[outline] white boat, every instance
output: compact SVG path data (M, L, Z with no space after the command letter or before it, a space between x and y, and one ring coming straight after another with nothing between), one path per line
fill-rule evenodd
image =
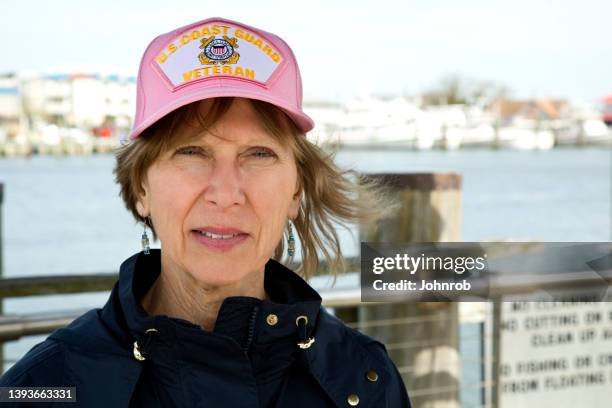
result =
M555 144L555 140L553 132L549 130L541 130L526 128L507 127L498 129L498 142L500 147L525 150L547 150L552 148Z
M351 148L370 148L375 147L390 148L394 147L409 148L418 148L423 145L425 149L427 144L417 137L414 123L396 124L398 123L385 126L357 126L346 128L338 128L326 141L332 145Z
M491 148L495 143L496 136L494 127L486 122L479 125L467 128L457 128L452 131L461 134L461 148Z
M601 119L586 119L588 120L574 121L564 126L556 132L556 141L558 145L599 145L612 146L612 131Z

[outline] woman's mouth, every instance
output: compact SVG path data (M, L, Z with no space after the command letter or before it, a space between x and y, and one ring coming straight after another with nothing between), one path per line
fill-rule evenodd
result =
M207 247L207 248L224 252L232 249L246 240L249 235L242 232L230 232L220 233L219 229L215 232L197 229L191 231L191 235L194 237L195 241Z
M217 234L206 231L195 230L202 235L206 236L210 238L219 239L228 239L244 234Z

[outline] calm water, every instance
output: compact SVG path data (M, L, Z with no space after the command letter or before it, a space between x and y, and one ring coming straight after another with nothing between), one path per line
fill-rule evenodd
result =
M567 149L539 152L501 151L414 152L404 151L342 152L337 155L337 163L365 172L457 172L463 175L462 214L462 240L469 241L509 238L518 240L537 239L549 241L609 241L612 235L610 219L611 156L608 149ZM122 261L139 250L142 230L123 206L112 177L113 155L84 157L34 157L30 159L0 159L0 179L4 184L3 224L4 276L106 272L116 271ZM72 296L47 296L43 298L10 300L5 301L5 312L25 313L41 309L50 310L102 306L109 293ZM40 336L7 345L7 357L19 355L45 336ZM357 238L343 232L343 247L347 254L357 254Z

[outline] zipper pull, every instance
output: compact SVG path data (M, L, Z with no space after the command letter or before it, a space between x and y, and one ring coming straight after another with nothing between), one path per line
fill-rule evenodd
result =
M299 342L298 340L297 344L300 349L308 349L316 341L314 336L308 338L307 334L308 330L308 317L304 315L301 315L296 318L296 323Z

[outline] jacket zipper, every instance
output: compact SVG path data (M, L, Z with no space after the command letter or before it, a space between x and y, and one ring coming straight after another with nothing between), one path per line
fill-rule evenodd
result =
M249 350L254 336L254 332L256 319L259 308L259 306L254 306L249 320L247 339L246 338L245 344L243 348L245 355L248 355Z

